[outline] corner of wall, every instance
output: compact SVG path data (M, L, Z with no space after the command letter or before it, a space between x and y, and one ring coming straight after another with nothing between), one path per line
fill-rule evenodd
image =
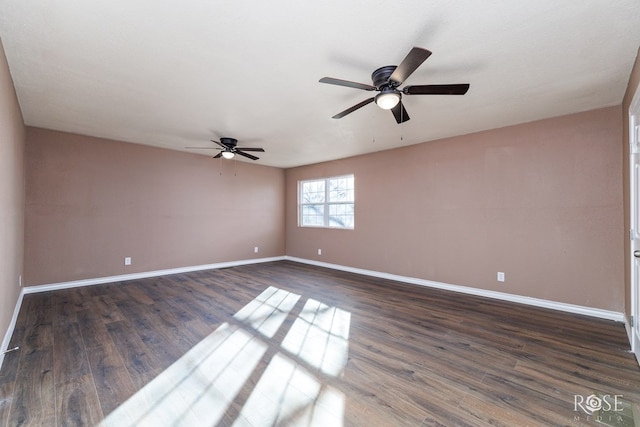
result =
M2 40L0 40L0 142L0 202L0 228L9 232L0 241L0 333L5 335L0 352L4 352L8 343L21 298L21 279L23 274L24 244L25 178L24 171L25 129L24 122L9 67Z

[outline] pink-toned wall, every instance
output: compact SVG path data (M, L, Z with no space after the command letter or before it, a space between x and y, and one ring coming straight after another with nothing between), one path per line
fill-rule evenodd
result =
M278 256L284 256L284 170L243 162L223 161L204 156L42 129L27 127L26 142L26 197L25 278L27 286L223 262ZM125 256L132 256L132 266L124 266ZM254 246L259 246L259 253L254 253Z
M20 291L19 284L19 278L23 271L24 197L24 150L25 132L22 115L17 99L3 47L0 40L0 329L0 340L8 329ZM0 365L3 358L0 354Z
M633 97L640 86L640 48L639 50L630 77L627 89L622 104L623 130L623 137L622 150L624 169L623 167L624 175L623 181L624 187L623 193L624 197L624 211L625 217L624 230L630 230L630 199L629 164L629 110ZM631 313L631 293L630 262L630 247L628 239L624 238L624 247L625 251L624 255L625 289L625 293L626 307L625 311L629 324Z
M325 163L289 169L286 175L286 249L288 255L347 266L621 312L625 306L624 288L623 167L620 146L622 138L621 106L513 126ZM297 227L296 183L303 179L349 174L355 174L356 197L355 230L341 230ZM498 271L506 272L506 281L500 284L495 278Z

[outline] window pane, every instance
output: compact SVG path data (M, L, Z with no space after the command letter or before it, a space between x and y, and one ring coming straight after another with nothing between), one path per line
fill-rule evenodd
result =
M324 226L324 207L323 203L318 205L302 205L302 218L301 225L306 226Z
M329 179L329 202L353 202L353 176L348 177L344 177Z
M354 222L354 204L334 204L329 206L329 227L336 227L353 228Z
M325 200L325 180L320 180L318 181L311 181L303 182L302 185L301 193L302 198L301 203L323 203Z

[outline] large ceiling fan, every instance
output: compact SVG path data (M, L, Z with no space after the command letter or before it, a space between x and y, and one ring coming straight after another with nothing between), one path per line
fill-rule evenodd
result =
M386 66L376 69L372 74L373 85L365 84L327 77L323 77L319 82L370 91L375 91L379 92L376 96L369 98L337 114L331 118L339 119L374 101L382 109L391 110L398 124L402 123L410 119L408 114L402 103L402 95L463 95L469 90L470 84L451 84L406 86L400 90L399 86L432 54L428 50L418 47L414 47L398 66Z
M226 159L230 159L234 158L236 154L246 157L252 160L258 160L259 158L250 154L246 153L246 151L259 152L264 152L265 150L261 148L237 147L238 139L227 137L221 137L220 141L210 140L221 147L184 147L187 149L210 149L221 150L214 158L224 157Z

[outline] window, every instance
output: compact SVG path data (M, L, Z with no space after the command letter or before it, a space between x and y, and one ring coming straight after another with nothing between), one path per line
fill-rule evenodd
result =
M343 176L312 180L299 181L299 225L305 227L324 227L354 229L354 175Z

